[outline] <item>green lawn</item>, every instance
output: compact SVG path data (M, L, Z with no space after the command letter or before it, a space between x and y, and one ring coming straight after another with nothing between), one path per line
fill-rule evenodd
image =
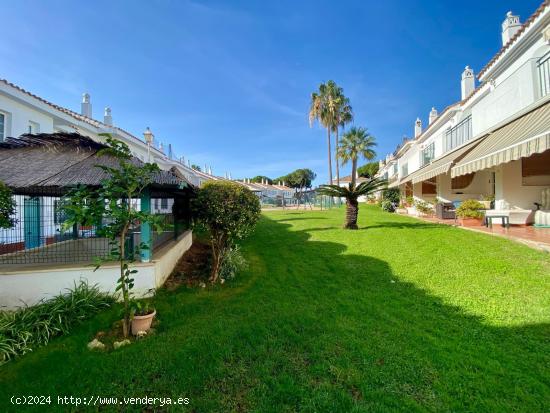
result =
M266 212L253 236L242 245L250 266L237 280L216 288L198 289L181 288L175 292L159 292L156 304L161 323L155 336L108 354L91 353L84 347L97 331L108 327L116 317L115 309L78 328L73 335L54 340L51 345L0 368L0 411L16 410L7 403L10 395L49 395L156 396L190 397L189 411L323 412L398 411L543 412L550 406L550 256L502 239L380 212L376 207L361 206L358 231L342 231L343 210L308 212Z

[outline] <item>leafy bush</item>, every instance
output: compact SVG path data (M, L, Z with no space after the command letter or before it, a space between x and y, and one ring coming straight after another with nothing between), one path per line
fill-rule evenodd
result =
M220 278L225 280L229 279L233 279L239 271L246 269L247 263L241 253L239 246L237 244L226 253L224 258L222 262L219 274Z
M234 246L236 241L245 237L252 231L258 220L261 212L260 203L257 196L252 193L247 187L231 182L209 181L201 188L193 202L194 214L197 222L208 230L213 253L212 268L210 281L215 282L218 278L222 263L229 252Z
M383 200L391 201L394 205L398 205L400 201L400 192L398 188L394 187L395 188L388 188L384 190L383 189L382 196Z
M15 223L13 216L15 212L15 207L16 205L12 195L12 191L2 182L0 182L0 228L11 228Z
M482 204L478 201L473 199L463 201L460 205L456 210L456 215L461 218L482 218L484 214L480 211L484 209Z
M381 209L387 212L395 212L395 207L393 203L389 200L383 200L381 203Z
M101 310L110 306L114 303L114 297L100 292L96 286L90 286L86 281L80 281L74 288L49 300L42 301L36 305L22 308L15 311L0 311L0 365L11 359L31 351L38 347L46 345L54 337L67 334L74 325L81 322Z
M422 200L416 200L414 203L416 210L424 214L432 214L434 211L433 206L429 203Z

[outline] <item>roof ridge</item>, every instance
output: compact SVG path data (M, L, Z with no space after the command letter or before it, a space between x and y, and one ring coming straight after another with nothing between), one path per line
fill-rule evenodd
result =
M520 36L523 32L524 33L527 29L533 22L543 11L546 7L550 6L550 0L544 0L543 2L528 19L524 22L519 30L509 39L507 43L502 46L499 50L493 57L480 71L477 75L478 79L486 72L487 72L492 65L505 53Z

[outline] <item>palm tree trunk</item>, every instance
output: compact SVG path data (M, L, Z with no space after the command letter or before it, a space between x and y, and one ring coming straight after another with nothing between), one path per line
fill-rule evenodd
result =
M329 182L331 186L333 184L332 169L332 161L331 144L330 127L327 127L327 133L328 153L328 160L329 178Z
M352 200L348 199L346 202L346 218L344 226L345 229L358 229L357 223L358 211L358 200Z
M357 187L356 186L356 182L357 166L357 158L353 158L352 161L352 172L351 183L353 188Z
M339 140L339 133L338 129L339 129L337 126L335 133L335 150L336 170L336 181L338 186L340 185L339 172L339 160L338 156Z

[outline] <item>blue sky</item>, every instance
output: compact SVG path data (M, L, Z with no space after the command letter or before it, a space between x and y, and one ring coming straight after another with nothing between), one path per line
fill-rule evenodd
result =
M470 65L477 73L500 48L500 25L508 9L520 15L522 23L539 5L542 0L485 0L473 3L450 1L198 1L96 1L92 2L19 0L2 4L3 23L0 44L0 76L60 105L79 111L81 94L86 91L91 94L95 118L102 119L104 106L112 106L115 124L139 136L148 125L160 140L173 145L175 152L200 165L211 165L214 173L221 175L228 171L235 177L249 177L259 174L275 177L301 167L309 167L317 173L319 183L327 178L326 133L318 127L310 128L307 117L310 94L323 81L334 79L350 98L355 114L355 125L366 126L377 139L379 157L392 152L403 136L412 134L414 120L419 115L425 124L432 105L439 110L460 99L460 75L465 65Z

